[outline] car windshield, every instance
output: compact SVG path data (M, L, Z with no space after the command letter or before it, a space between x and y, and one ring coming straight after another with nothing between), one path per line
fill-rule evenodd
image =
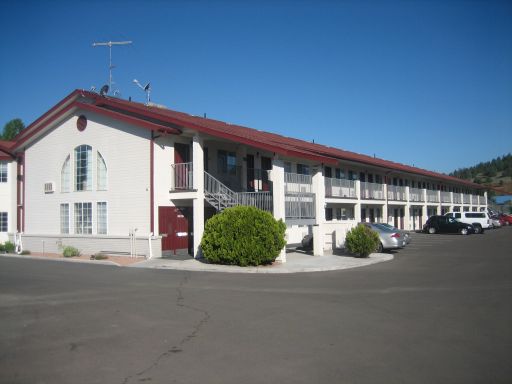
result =
M455 218L449 217L448 220L450 223L454 223L458 221L454 219Z

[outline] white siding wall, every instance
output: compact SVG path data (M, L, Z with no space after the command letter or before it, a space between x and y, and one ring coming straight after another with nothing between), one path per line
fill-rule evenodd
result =
M17 213L16 208L17 201L16 190L16 180L17 170L15 161L6 161L2 160L1 162L7 165L7 183L0 183L0 212L8 212L8 232L0 232L0 244L8 240L7 233L13 233L16 229L16 217Z
M74 233L73 202L93 202L93 235L96 234L96 202L105 200L108 204L108 235L128 235L130 228L138 228L138 236L146 236L150 229L150 156L149 131L121 122L88 112L84 113L88 119L87 128L82 133L76 129L77 112L29 147L25 152L26 175L26 219L25 232L29 234L60 234L60 203L69 203L71 212L70 233ZM92 146L93 190L74 192L74 148L83 144ZM106 191L96 191L96 151L101 153L107 164L108 186ZM71 158L71 193L61 193L61 168L68 154ZM55 193L44 194L44 183L52 181L55 186Z

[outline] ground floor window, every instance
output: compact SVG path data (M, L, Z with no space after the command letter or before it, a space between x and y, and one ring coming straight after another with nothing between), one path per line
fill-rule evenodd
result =
M61 204L60 207L60 233L63 234L69 234L69 204L65 203L67 204Z
M105 202L98 202L97 205L97 234L107 234L107 203Z
M74 203L75 227L75 234L92 234L92 203Z
M0 212L0 232L7 232L8 230L8 213L6 212Z

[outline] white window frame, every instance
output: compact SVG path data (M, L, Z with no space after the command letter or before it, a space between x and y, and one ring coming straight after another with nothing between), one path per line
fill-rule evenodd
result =
M84 191L89 191L93 190L93 155L92 146L86 144L82 144L74 148L74 179L73 177L74 185L74 190L79 192ZM78 157L82 157L82 153L86 152L85 167L81 164L79 164ZM82 180L78 181L80 177Z
M8 219L9 217L8 212L0 212L0 232L5 233L7 233L9 229L9 224Z
M59 212L60 218L60 233L63 234L70 234L70 216L71 218L70 211L70 204L68 203L61 203ZM63 207L66 206L67 208L67 217L64 218L67 220L67 223L63 220ZM62 229L64 228L63 224L67 225L67 232Z
M0 183L7 183L8 181L8 163L3 161L1 161L0 164Z
M108 188L108 170L105 159L99 151L96 151L96 174L97 172L96 179L97 184L96 189L99 191L106 191Z
M99 235L107 235L108 233L108 202L106 201L100 201L96 202L96 233ZM101 218L105 222L101 224L104 225L104 231L100 232L100 223L103 221L100 218L100 205L104 205L105 209L104 210L104 217Z
M74 233L80 235L92 235L93 231L93 203L89 201L83 202L75 202L73 206L74 220ZM85 204L90 204L90 231L88 227L84 226L84 217L83 213ZM77 205L80 205L80 215L77 214ZM80 224L77 220L81 217ZM87 227L88 232L83 231Z
M62 166L61 171L61 191L62 193L66 193L70 192L71 174L71 156L68 154Z

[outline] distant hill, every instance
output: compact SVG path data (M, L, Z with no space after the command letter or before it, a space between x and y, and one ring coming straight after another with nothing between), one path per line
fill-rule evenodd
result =
M501 194L508 195L512 194L512 154L509 154L499 157L487 162L483 162L471 167L458 169L449 175L467 180L493 188L501 192Z

